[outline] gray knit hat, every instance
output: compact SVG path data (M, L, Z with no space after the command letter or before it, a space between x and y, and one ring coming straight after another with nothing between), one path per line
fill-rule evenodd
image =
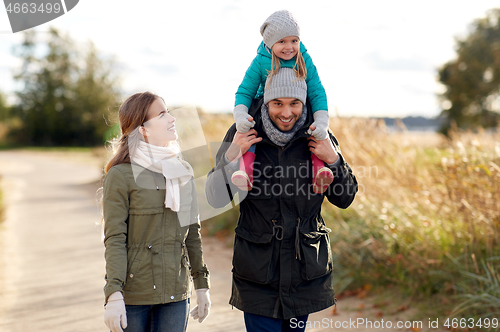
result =
M269 78L267 78L264 93L264 104L266 104L273 99L286 98L298 98L305 106L307 95L307 85L304 79L299 79L296 77L294 69L290 68L281 68L276 74Z
M268 17L262 25L260 29L260 32L263 37L264 42L266 46L270 48L278 41L285 37L291 36L295 36L300 37L300 29L297 21L289 11L285 10L281 10L275 12Z

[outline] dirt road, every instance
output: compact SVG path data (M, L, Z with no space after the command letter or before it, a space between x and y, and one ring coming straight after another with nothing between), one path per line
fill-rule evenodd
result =
M98 209L95 200L95 192L100 174L100 161L89 154L73 154L18 151L0 152L0 170L7 208L5 221L0 224L0 332L48 331L52 332L85 331L91 332L107 331L103 321L104 249L102 243ZM212 287L211 291L212 307L210 315L203 324L190 320L188 327L189 332L201 331L214 332L244 331L243 314L228 304L231 279L231 249L213 239L205 238L204 243L205 259L210 270ZM361 317L371 317L372 321L380 320L367 311L360 313L358 309L364 301L350 298L338 302L339 315L331 316L330 309L310 316L310 322L316 322L316 327L306 331L333 331L336 320L348 327L340 330L381 331L386 329L366 328L348 326L344 324ZM409 331L409 329L396 329L391 331ZM394 322L399 317L391 317Z

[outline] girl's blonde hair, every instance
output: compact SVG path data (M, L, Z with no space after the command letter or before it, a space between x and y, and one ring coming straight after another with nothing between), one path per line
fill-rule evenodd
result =
M296 76L298 80L306 79L307 75L307 71L304 59L301 52L300 47L296 56L296 61L293 67ZM280 62L280 58L273 52L271 47L272 62L271 60L271 70L267 72L268 84L269 84L273 76L278 72L281 67Z

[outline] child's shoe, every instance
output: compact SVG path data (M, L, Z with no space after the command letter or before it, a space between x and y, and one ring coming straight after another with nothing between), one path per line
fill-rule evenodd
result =
M313 169L313 191L316 193L323 193L333 181L334 177L332 172L329 168L325 167L325 163L321 160L315 155L311 153L311 157Z
M248 151L240 158L240 170L233 173L231 180L234 185L238 186L239 189L243 191L250 191L253 187L253 166L256 155L252 152Z

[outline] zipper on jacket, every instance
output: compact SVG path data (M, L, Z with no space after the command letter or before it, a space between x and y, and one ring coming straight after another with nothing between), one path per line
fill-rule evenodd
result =
M189 269L190 272L191 270L191 266L189 261L187 248L185 243L183 241L182 246L182 257L181 261L183 266Z
M156 180L155 172L150 171L152 172L152 174L156 187L156 189L159 190L159 187ZM151 148L148 144L148 147L149 155L152 156L152 153Z
M299 229L300 225L300 217L298 217L297 220L296 232L295 239L295 258L299 260L299 261L301 260L300 249L300 233Z
M159 190L159 186L158 186L156 177L154 172L152 172L152 174L156 188L156 190Z
M279 150L278 151L278 159L280 162L281 155L283 152L285 148L285 146L281 146Z
M152 251L152 245L149 245L148 248L149 252L150 250L151 263L151 267L153 283L153 289L156 290L155 276L154 273L153 258L153 254L157 254Z
M182 256L181 261L183 265L191 271L191 265L190 265L188 249L187 250L186 242L189 232L188 230L184 236L183 242L181 243L182 249Z

